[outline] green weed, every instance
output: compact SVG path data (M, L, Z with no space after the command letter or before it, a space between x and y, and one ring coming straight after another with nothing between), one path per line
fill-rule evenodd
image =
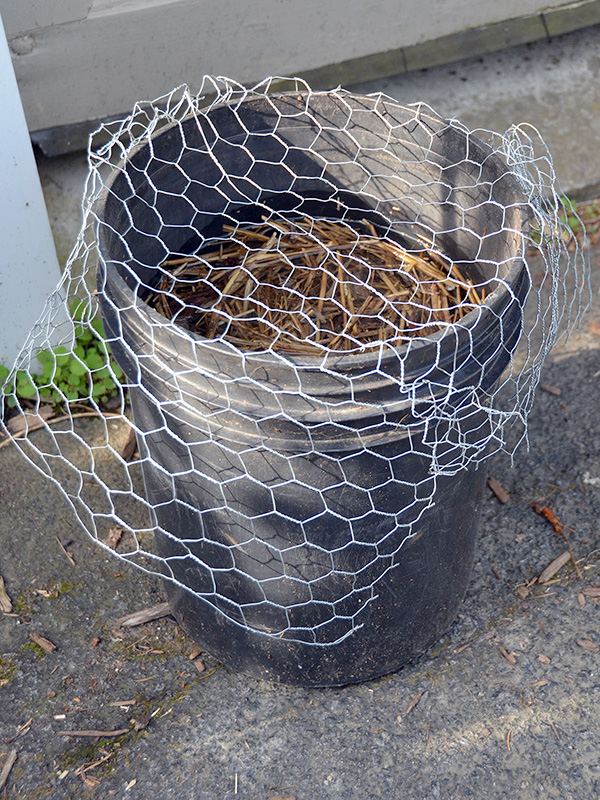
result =
M579 215L577 204L567 196L562 196L561 201L564 210L558 214L560 223L567 227L575 235L584 231L583 223Z
M15 676L18 670L17 665L10 659L4 656L0 656L0 688L3 686L8 684Z
M7 405L14 408L20 400L37 400L59 406L65 402L91 398L101 404L118 394L118 384L124 376L122 371L111 355L106 343L102 322L98 317L89 319L90 311L89 303L80 300L70 308L75 325L75 347L71 350L61 346L39 352L36 357L42 366L42 374L33 375L24 370L17 370L10 380L11 373L7 367L0 365L0 385L6 382Z
M46 656L46 652L41 646L36 643L32 641L29 641L20 646L23 652L31 652L37 659L41 659Z

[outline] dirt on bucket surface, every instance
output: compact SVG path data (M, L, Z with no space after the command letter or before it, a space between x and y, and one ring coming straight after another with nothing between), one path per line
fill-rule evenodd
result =
M476 798L527 800L534 798L590 798L600 796L600 624L600 416L596 414L600 365L600 312L596 306L567 345L556 349L547 362L530 420L530 450L519 449L513 468L504 456L484 464L494 480L485 499L474 575L456 623L432 649L394 676L340 689L307 689L276 686L237 674L216 662L183 634L164 607L159 582L104 552L82 533L62 495L11 446L0 449L0 650L0 796L9 800L109 798L140 800L214 800L218 798L321 800ZM592 248L594 293L600 285L600 248ZM124 627L123 616L149 609L144 623ZM81 435L92 438L97 420L77 419Z

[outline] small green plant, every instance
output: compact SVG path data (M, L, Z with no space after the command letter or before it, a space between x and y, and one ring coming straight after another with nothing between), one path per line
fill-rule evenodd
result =
M20 594L13 600L13 610L20 618L29 617L34 613L33 601L33 597L32 593L28 591L27 593Z
M577 204L567 196L562 196L561 200L564 210L559 215L560 222L567 226L574 235L583 231L583 225L578 210Z
M583 221L586 231L588 235L597 234L600 229L600 199L599 199L583 203L578 206L578 213Z
M577 237L584 232L585 218L582 206L577 203L564 194L555 208L549 206L545 209L547 213L544 219L534 219L530 220L529 234L533 245L537 247L546 245L558 237L567 243L573 236Z
M41 659L45 657L46 653L42 647L38 644L32 641L29 641L20 646L23 652L30 652L34 655L36 659Z
M91 398L101 404L118 394L117 383L123 379L123 372L112 357L107 345L101 320L97 317L89 319L89 303L77 302L70 308L75 325L75 345L71 351L62 346L42 351L36 355L42 367L42 375L32 375L21 369L14 374L13 381L7 388L7 403L10 408L16 406L18 401L40 397L41 401L61 406L66 401ZM10 377L10 371L4 366L0 365L0 385Z
M16 664L10 659L4 656L0 656L0 688L3 686L8 684L15 676L18 670Z

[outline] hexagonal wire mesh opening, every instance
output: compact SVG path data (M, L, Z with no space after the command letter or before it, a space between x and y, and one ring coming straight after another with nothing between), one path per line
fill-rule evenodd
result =
M13 438L25 455L60 487L89 535L109 552L165 579L176 616L214 654L242 669L289 683L341 684L389 672L425 648L450 625L470 576L486 458L526 440L526 423L544 359L555 343L574 328L590 297L585 254L570 232L548 152L536 130L522 125L500 135L444 120L423 104L404 106L381 94L362 96L343 91L314 92L301 80L268 79L249 90L226 78L206 78L197 96L183 87L151 103L138 104L128 118L104 127L91 140L82 229L62 281L3 386L4 425L15 412L24 413L25 433ZM44 372L36 378L30 368L40 352ZM122 451L134 431L137 454ZM109 531L118 529L121 542L110 547ZM51 405L63 418L49 420ZM76 297L76 314L64 315Z

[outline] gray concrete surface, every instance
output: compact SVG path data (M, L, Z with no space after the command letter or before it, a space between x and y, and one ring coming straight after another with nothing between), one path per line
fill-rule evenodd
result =
M583 648L577 641L600 643L599 602L588 591L600 585L600 418L597 412L600 368L600 312L596 304L568 345L553 352L541 380L561 393L539 392L530 420L530 451L520 450L512 467L506 457L493 458L488 467L509 493L509 502L502 506L490 492L486 496L474 575L457 622L435 647L394 676L353 687L319 690L277 687L236 674L202 654L206 670L200 674L189 658L195 646L169 618L128 630L114 627L118 616L161 601L159 583L103 554L79 530L58 492L11 447L0 449L0 571L15 606L14 615L0 616L0 765L14 748L19 756L5 786L8 800L115 798L119 800L267 800L281 795L301 800L434 800L450 798L592 800L600 795L600 652ZM75 203L61 212L63 202L74 196L81 160L42 164L43 184L51 199L53 225L67 239L75 229ZM524 599L516 593L565 549L565 543L531 507L532 500L549 504L566 527L583 579L568 565L546 586L533 585ZM576 189L597 179L597 144L581 145L590 116L583 125L570 120L572 159L564 158L563 182ZM463 66L452 77L447 69L412 77L414 90L432 80L430 94L421 98L439 106L447 98L444 81L470 86L478 71L475 64L461 80ZM555 121L573 113L567 80L556 97L566 110L538 124L564 144ZM132 729L113 740L65 738L60 731ZM487 94L471 88L472 105L461 114L486 115L474 105L478 97L491 103L492 80ZM600 247L591 251L594 297L600 287ZM29 634L40 633L58 646L47 655L34 646ZM525 111L536 108L513 76L514 95ZM563 38L556 52L574 54L583 38ZM589 31L588 63L599 31ZM93 436L93 421L81 420L83 434ZM65 557L56 536L74 556L75 567ZM475 123L498 126L474 115ZM406 712L421 691L420 701Z
M404 103L423 101L429 103L441 116L456 117L470 128L488 128L502 133L513 124L528 122L540 130L552 154L558 178L566 192L589 196L600 194L600 83L597 76L600 71L600 26L594 26L584 30L477 58L472 58L439 68L423 70L389 79L360 85L354 88L364 91L383 91Z
M549 360L542 379L562 394L539 393L530 419L530 452L520 451L512 469L506 457L495 458L488 467L511 495L504 506L490 493L486 496L474 575L457 622L435 647L396 675L354 687L324 690L276 687L233 672L204 655L205 672L199 673L188 657L195 647L169 618L127 631L113 627L119 615L160 602L160 585L99 551L77 528L59 494L11 447L0 450L0 567L17 614L0 619L0 694L0 759L15 747L19 758L9 777L7 798L21 800L116 797L125 800L212 800L235 797L262 800L282 795L299 800L389 798L432 800L439 798L593 800L600 792L600 652L589 652L576 643L584 639L600 643L598 600L582 592L600 585L600 430L597 409L600 313L589 314L582 331ZM564 543L529 505L534 500L549 504L565 525L584 580L568 564L549 585L533 586L524 600L515 593L565 550ZM149 713L154 715L145 730L102 741L61 737L61 730L125 730ZM46 655L31 644L30 633L40 633L58 646ZM594 292L600 283L600 251L594 253ZM77 564L72 567L57 543L57 535ZM420 702L407 714L410 701L422 691ZM514 654L514 667L502 653Z
M355 76L360 68L373 77L445 62L574 29L600 21L599 0L502 0L452 0L372 0L367 5L361 0L303 0L302 13L280 0L255 0L252 4L229 0L199 6L194 0L54 0L50 3L0 0L0 4L30 130L40 132L48 145L47 128L68 126L61 144L68 147L82 122L126 112L138 99L156 97L185 82L198 92L203 73L226 75L243 82L254 82L268 75L309 73L314 81L336 73L340 68Z

